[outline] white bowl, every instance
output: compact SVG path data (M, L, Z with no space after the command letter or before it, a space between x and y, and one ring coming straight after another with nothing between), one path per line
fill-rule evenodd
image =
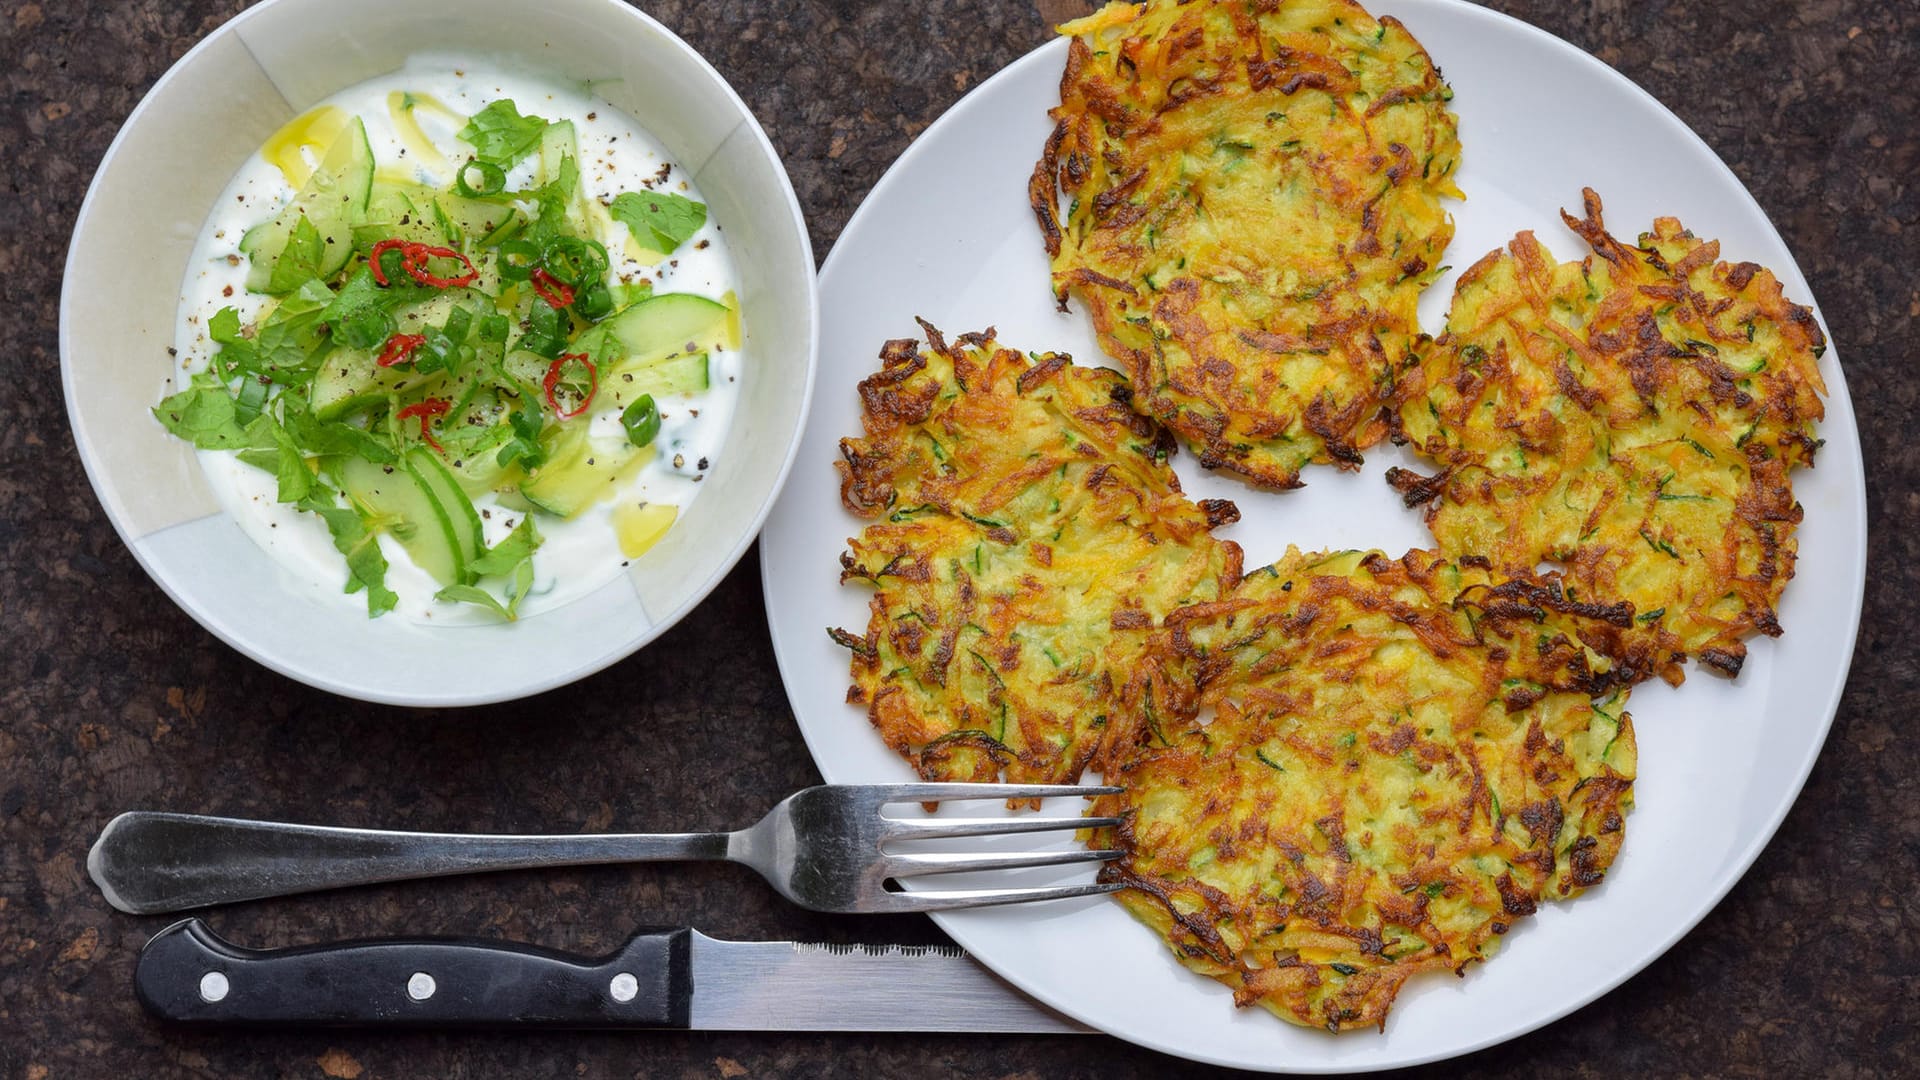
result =
M268 0L213 31L158 81L113 141L82 205L68 257L61 309L61 361L70 419L89 478L116 529L159 586L207 629L252 658L302 682L346 696L404 705L468 705L507 700L565 684L620 660L661 634L711 591L751 544L788 472L811 396L818 322L812 251L801 212L776 152L739 97L695 51L655 21L615 0ZM369 620L362 606L318 595L257 546L222 512L190 445L169 435L150 414L173 370L169 354L189 255L215 200L243 162L286 122L340 89L395 70L416 52L460 52L508 62L571 81L594 80L597 93L642 123L686 170L724 229L736 263L745 339L740 407L705 488L663 540L621 576L572 604L510 624L425 628L394 616Z

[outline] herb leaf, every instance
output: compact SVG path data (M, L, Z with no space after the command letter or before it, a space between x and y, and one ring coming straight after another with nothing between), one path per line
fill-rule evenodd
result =
M295 223L285 246L275 260L267 285L267 293L274 295L282 295L293 291L305 282L317 278L324 258L324 240L304 213Z
M334 299L332 291L317 278L310 278L282 300L266 318L252 339L243 336L235 309L223 307L208 323L209 336L223 347L214 358L216 371L225 379L240 375L259 375L283 385L298 385L309 381L327 342L320 332L324 314Z
M477 604L488 608L505 620L512 621L516 618L516 613L491 594L475 586L459 584L446 586L435 594L435 599L445 602L460 602Z
M488 608L505 620L516 620L518 604L525 597L533 582L532 557L542 541L532 517L527 515L507 536L470 564L470 570L482 577L509 576L505 603L483 589L470 585L451 585L439 591L435 598L443 601L474 603Z
M650 237L654 247L664 254L670 254L704 225L707 217L707 206L674 193L624 192L615 198L609 208L611 215L626 225L636 238L646 241Z
M374 464L392 464L398 456L390 444L355 424L337 421L321 421L305 410L289 407L284 411L283 424L292 441L310 455L326 457L343 455L358 457Z
M335 492L316 480L306 497L300 501L299 508L317 514L327 525L334 544L346 559L349 574L344 591L350 594L366 588L369 617L375 617L396 607L398 596L384 585L388 564L378 545L375 533L366 528L365 522L356 510L339 507L335 501Z
M508 574L524 561L529 560L543 541L532 518L529 514L504 538L471 563L470 570L482 577Z
M263 417L255 423L266 425L277 451L276 476L278 484L277 497L280 502L297 503L308 496L315 481L314 474L308 466L304 455L283 427L268 417Z
M542 411L536 407L531 408L523 406L510 414L510 424L515 437L501 448L496 457L496 462L504 468L519 461L528 470L536 468L546 461L547 455L538 440L544 421Z
M337 295L330 294L319 318L333 327L341 327L374 312L391 312L432 299L440 291L432 288L410 284L398 279L385 288L378 285L367 265L361 265L342 285ZM360 345L361 349L375 346Z
M508 170L536 149L549 122L537 116L522 116L511 99L501 99L490 104L472 117L456 136L473 146L478 159Z
M190 441L199 449L245 449L252 443L236 418L236 401L224 387L193 387L164 399L152 409L154 416L174 435Z

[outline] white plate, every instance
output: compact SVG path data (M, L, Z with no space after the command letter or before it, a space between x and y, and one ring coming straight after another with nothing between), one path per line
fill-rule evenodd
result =
M1400 1066L1462 1054L1518 1035L1566 1014L1628 978L1680 938L1728 891L1775 831L1807 776L1837 707L1857 631L1865 567L1865 495L1857 427L1835 352L1820 364L1830 390L1818 469L1794 477L1805 513L1797 575L1780 606L1785 638L1755 640L1737 682L1696 670L1681 690L1645 685L1631 701L1641 748L1636 800L1623 850L1605 884L1574 903L1549 905L1510 934L1499 956L1458 978L1420 978L1406 986L1382 1033L1329 1035L1284 1024L1262 1010L1235 1010L1226 987L1183 970L1152 933L1105 899L945 915L938 921L955 940L1009 980L1059 1010L1122 1038L1184 1057L1255 1069L1334 1073ZM836 440L859 429L855 382L874 369L884 339L915 335L914 314L952 333L996 326L1004 342L1023 349L1065 349L1086 363L1105 363L1083 312L1059 315L1050 301L1047 266L1024 186L1048 130L1066 49L1055 40L988 80L931 127L888 173L847 226L823 271L820 390L792 477L762 536L763 574L775 649L795 713L822 774L833 783L908 779L911 771L880 743L860 708L846 704L847 659L822 628L865 628L867 592L836 585L837 557L862 524L838 503ZM1527 227L1564 260L1584 253L1556 212L1579 204L1583 184L1600 191L1614 232L1632 238L1662 214L1676 215L1700 236L1721 238L1725 258L1754 260L1775 270L1793 301L1811 303L1810 290L1766 216L1714 153L1653 98L1593 58L1526 24L1453 0L1379 0L1374 10L1402 18L1449 77L1461 123L1463 203L1449 261L1461 269ZM1416 515L1401 508L1381 476L1402 454L1383 446L1358 475L1310 468L1305 491L1269 495L1200 471L1187 453L1174 460L1190 496L1234 498L1245 517L1222 534L1243 544L1250 568L1281 555L1286 546L1405 549L1430 540ZM1452 274L1424 298L1423 325L1442 325Z

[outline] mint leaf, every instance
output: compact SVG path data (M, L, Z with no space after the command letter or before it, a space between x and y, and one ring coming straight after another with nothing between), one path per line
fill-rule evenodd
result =
M522 116L511 99L502 99L492 103L473 116L456 136L475 148L475 156L508 171L538 146L542 135L549 122L537 116Z
M435 599L445 602L461 602L478 604L488 608L507 621L515 621L516 614L512 607L503 604L488 592L474 586L455 584L446 587L435 594Z
M335 503L336 493L316 479L311 486L308 495L298 503L300 509L317 514L327 525L334 544L346 559L349 575L343 591L350 594L366 588L369 617L375 617L396 607L398 597L384 585L388 564L379 547L375 533L367 529L364 520L355 510L340 507Z
M288 407L282 420L288 434L307 455L324 457L341 455L358 457L375 464L392 464L398 457L392 446L357 425L340 421L321 421L308 412Z
M513 197L531 202L538 207L534 217L520 233L519 238L542 248L556 236L571 233L571 226L567 219L567 209L578 191L579 171L575 159L569 156L561 159L555 179L538 187L512 193Z
M609 208L611 215L626 225L636 238L646 243L651 236L652 247L664 254L670 254L704 225L707 217L707 206L676 194L625 192L615 198Z
M250 446L248 435L236 420L236 404L232 395L223 387L193 387L168 397L152 409L153 414L170 432L202 449L241 449Z
M279 454L277 448L251 448L238 451L236 456L241 462L271 473L277 473L279 468Z
M240 320L236 309L231 306L222 307L206 324L210 338L217 343L224 345L243 345L250 344L242 337Z
M506 468L519 461L528 470L537 468L547 460L547 454L538 441L544 423L542 410L524 406L510 414L509 421L515 437L501 448L496 457L497 464ZM527 400L532 395L524 395Z
M518 605L527 594L533 582L532 557L542 540L531 516L526 516L507 536L470 564L470 569L480 577L508 576L505 604L485 590L469 585L451 585L438 592L435 598L442 601L474 603L488 608L505 620L516 621Z
M260 419L271 425L270 429L277 451L276 476L278 484L277 499L281 502L297 503L309 495L315 479L303 453L294 443L284 428L267 417Z
M262 325L253 343L254 354L245 369L284 385L300 385L310 380L318 365L320 355L327 343L321 332L325 304L295 293L273 311Z
M300 283L283 298L268 318L273 319L284 319L324 309L334 300L334 293L320 277L312 276Z
M293 226L286 244L274 262L266 290L269 294L280 295L291 292L305 282L317 278L324 258L324 240L310 221L303 214Z
M471 563L470 570L482 577L509 574L520 564L530 559L543 540L535 526L532 516L528 515L504 538Z
M336 295L330 293L320 318L329 325L336 326L372 311L393 311L427 301L438 295L439 290L392 279L390 286L382 287L377 284L368 266L362 265L349 276Z
M257 364L257 352L251 340L243 336L237 311L232 307L223 307L207 322L209 337L223 347L213 356L212 368L223 379L254 370Z

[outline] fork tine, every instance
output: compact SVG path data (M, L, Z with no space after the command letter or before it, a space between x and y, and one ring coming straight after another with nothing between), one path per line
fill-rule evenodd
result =
M1116 827L1122 822L1119 817L1049 818L1028 817L999 819L885 819L882 840L915 840L997 835L1072 829Z
M928 912L1063 899L1110 893L1126 887L1118 882L1013 889L993 891L979 890L921 890L885 893L883 905L866 910L890 912Z
M1012 855L969 855L952 853L888 856L885 861L885 871L890 877L899 878L929 874L1027 868L1089 862L1104 862L1119 858L1124 854L1118 850L1103 850L1091 851L1074 849L1065 851L1024 853Z
M940 782L869 785L879 803L906 802L936 802L940 801L1038 799L1060 797L1089 797L1119 793L1124 789L1117 787L1085 787L1067 784L941 783Z

